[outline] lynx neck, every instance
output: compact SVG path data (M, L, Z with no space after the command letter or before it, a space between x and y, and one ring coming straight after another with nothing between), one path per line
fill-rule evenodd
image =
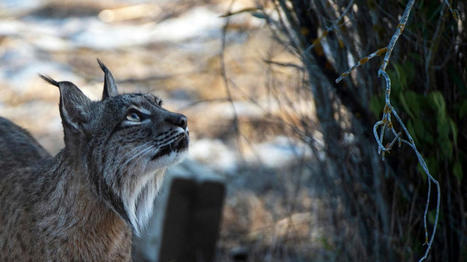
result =
M40 195L38 218L38 225L45 234L55 239L68 240L73 246L77 243L86 243L87 247L91 243L104 239L108 239L113 241L126 240L132 235L127 224L98 197L95 193L90 190L94 187L90 182L85 170L80 163L80 159L72 159L64 150L54 157L44 170L48 170L40 181L40 185L38 194ZM109 246L119 245L110 242L105 244ZM69 241L75 239L79 241Z

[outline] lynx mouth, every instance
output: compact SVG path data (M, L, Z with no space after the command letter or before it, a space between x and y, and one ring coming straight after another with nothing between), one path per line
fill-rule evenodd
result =
M154 160L165 155L169 154L173 152L180 152L188 148L189 142L189 138L188 134L183 133L185 134L182 134L171 143L161 147L158 151L150 160Z

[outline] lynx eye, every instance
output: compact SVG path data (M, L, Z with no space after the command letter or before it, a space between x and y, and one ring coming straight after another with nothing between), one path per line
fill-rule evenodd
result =
M136 108L132 106L128 109L126 117L122 124L124 125L122 126L129 126L138 125L144 123L145 121L149 121L151 116L149 111L144 109L145 108Z
M126 119L126 120L134 122L141 122L142 118L142 117L139 112L135 111L131 111L127 114Z

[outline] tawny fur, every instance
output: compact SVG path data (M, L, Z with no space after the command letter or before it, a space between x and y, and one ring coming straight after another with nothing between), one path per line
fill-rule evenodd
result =
M60 89L60 109L65 135L65 148L53 158L27 132L10 121L0 117L0 261L131 261L131 233L140 233L152 212L152 203L157 194L165 169L179 160L188 147L188 134L185 116L162 109L159 98L146 94L134 94L118 95L113 77L108 69L100 62L105 75L103 101L91 101L70 82L59 82L47 77L43 78ZM148 118L137 122L131 112L137 108Z

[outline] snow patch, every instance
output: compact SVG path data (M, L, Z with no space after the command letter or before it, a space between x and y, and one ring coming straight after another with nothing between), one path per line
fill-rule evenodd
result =
M249 162L260 160L262 164L268 167L273 168L278 168L289 164L293 164L297 160L304 157L306 158L311 156L311 151L307 145L299 141L294 141L293 139L283 136L279 136L269 141L251 146L253 147L253 152L246 157Z
M217 171L231 172L235 171L238 162L238 158L234 150L226 146L222 141L217 139L213 140L209 139L202 139L200 140L191 142L189 150L189 153L192 158L210 167Z

